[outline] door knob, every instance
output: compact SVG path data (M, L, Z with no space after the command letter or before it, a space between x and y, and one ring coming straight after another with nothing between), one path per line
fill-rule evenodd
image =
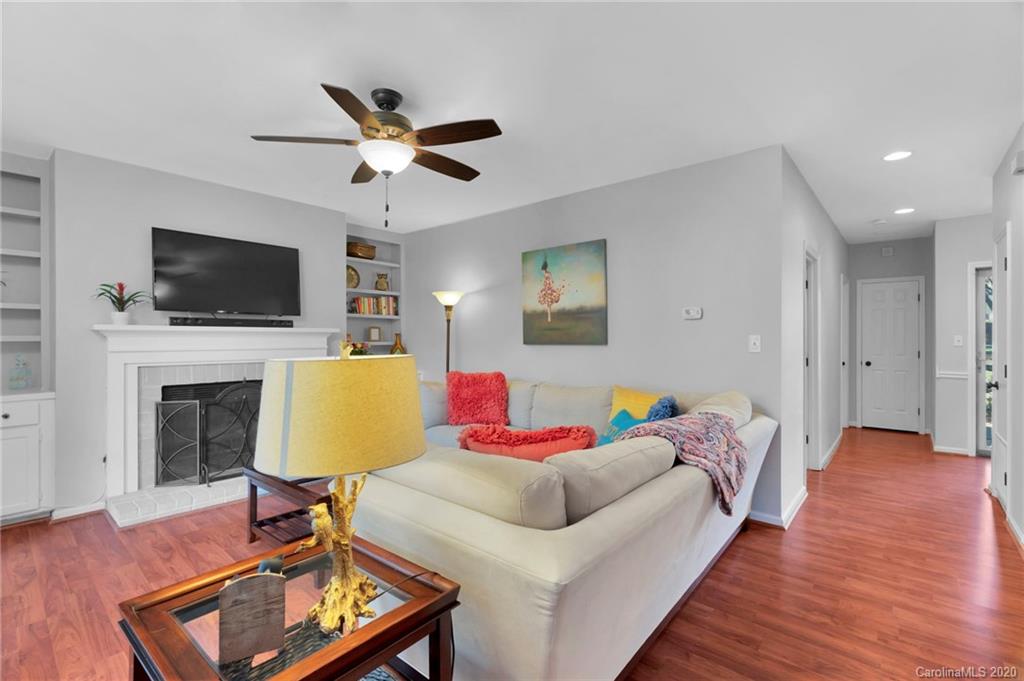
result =
M998 381L995 381L991 382L986 382L986 389L989 390L998 390L999 388L999 383Z
M869 366L868 367L872 366L872 362L870 360L865 362L865 366Z
M4 420L11 418L9 413L4 413L1 415Z

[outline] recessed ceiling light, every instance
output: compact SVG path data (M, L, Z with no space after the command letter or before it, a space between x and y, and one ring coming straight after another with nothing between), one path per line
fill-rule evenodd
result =
M901 150L897 150L899 151L894 151L884 156L883 159L885 161L897 161L906 159L912 155L912 151Z
M894 214L899 215L903 215L912 213L916 210L913 208L908 208L902 208L894 210Z

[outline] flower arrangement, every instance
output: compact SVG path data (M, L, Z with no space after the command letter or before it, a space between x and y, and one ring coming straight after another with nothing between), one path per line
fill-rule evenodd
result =
M125 312L131 307L151 299L150 295L144 291L135 291L128 294L125 282L117 282L113 284L105 283L99 285L95 297L108 300L113 306L115 312Z
M369 347L368 343L356 342L352 344L352 352L350 353L352 356L369 355L370 353Z

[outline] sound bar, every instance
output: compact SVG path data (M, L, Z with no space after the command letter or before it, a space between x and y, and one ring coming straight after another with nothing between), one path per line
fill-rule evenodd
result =
M258 327L293 328L293 321L286 319L263 319L241 318L210 318L188 317L170 317L170 326L196 326L219 327Z

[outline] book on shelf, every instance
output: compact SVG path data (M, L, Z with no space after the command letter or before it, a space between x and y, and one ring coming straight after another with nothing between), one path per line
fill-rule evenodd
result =
M351 299L349 303L349 312L355 314L389 316L398 316L398 299L394 296L356 296Z

